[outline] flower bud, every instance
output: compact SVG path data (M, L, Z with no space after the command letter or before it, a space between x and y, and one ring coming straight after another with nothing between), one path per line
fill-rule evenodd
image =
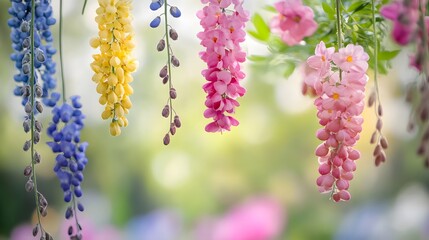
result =
M169 78L169 76L167 75L163 78L162 83L165 84L168 82Z
M384 137L382 137L380 141L380 143L383 149L387 149L388 147L388 143L386 138Z
M157 17L153 19L150 23L150 27L155 28L159 26L161 21L161 20L160 16L157 16Z
M42 128L42 124L39 122L41 121L35 120L35 128L37 132L41 132Z
M175 135L176 131L176 128L173 122L172 124L171 122L170 127L170 131L171 135Z
M159 51L163 51L165 48L165 44L166 46L165 41L166 40L162 39L158 42L157 46L157 50Z
M25 188L27 192L31 192L33 190L34 186L34 184L32 180L30 179L26 182L25 187Z
M170 13L173 17L177 18L181 16L181 12L176 6L172 6L170 9Z
M163 140L164 145L168 145L170 142L170 136L168 132L164 137Z
M376 95L375 91L372 91L368 100L368 107L372 107L374 104L376 99Z
M376 129L379 131L381 131L382 127L383 124L381 119L378 119L376 125Z
M378 114L379 116L383 116L383 110L382 105L379 105L378 108Z
M30 176L32 172L32 168L29 164L29 166L26 166L25 170L24 168L24 176L28 177L29 176Z
M30 103L30 101L26 101L28 102L26 103L24 108L26 113L29 114L32 112L32 107Z
M169 92L169 94L172 99L176 99L177 97L177 93L175 89L176 88L171 88Z
M176 30L172 28L169 30L169 35L172 40L177 40L178 38L178 34Z
M21 32L29 32L30 30L30 26L29 22L28 22L24 20L21 24L20 27Z
M40 140L40 132L35 131L33 135L34 144L37 144Z
M30 121L31 120L27 119L23 121L23 127L25 132L28 133L30 130Z
M42 87L38 84L37 85L36 83L35 88L36 97L40 97L38 98L42 97L43 93Z
M43 112L43 108L42 104L38 101L36 101L36 108L39 113L42 113Z
M32 233L34 237L38 234L39 228L39 224L35 224L37 225L33 228Z
M28 63L26 63L22 65L22 70L25 75L29 75L30 73L30 64Z
M36 60L42 63L45 62L46 58L44 52L42 50L38 49L36 49L35 54Z
M168 117L170 113L170 109L169 105L165 105L165 106L162 111L162 116L166 118Z
M181 122L178 115L177 114L174 118L174 122L173 120L175 126L178 128L182 127L181 126Z
M168 72L168 69L166 64L160 71L159 76L159 77L163 78L167 76Z
M31 145L31 141L29 140L25 142L23 148L24 151L28 151L29 150Z
M41 159L41 155L36 151L34 154L34 162L37 163L35 164L40 163Z
M173 66L178 67L180 66L180 63L178 59L173 55L171 58L171 62Z

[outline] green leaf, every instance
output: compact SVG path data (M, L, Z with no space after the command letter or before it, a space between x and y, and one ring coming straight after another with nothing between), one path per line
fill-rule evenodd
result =
M256 31L249 31L249 34L258 39L263 41L267 41L269 39L270 35L270 30L269 26L265 23L264 19L259 14L255 14L252 18L252 22L255 27Z
M267 58L267 56L255 55L252 55L248 56L248 58L250 61L257 62L261 62L266 60Z
M335 15L335 11L334 10L328 3L324 2L322 3L322 7L324 11L329 19L334 19Z
M286 78L290 77L294 71L296 66L295 65L293 62L285 62L285 64L283 76Z
M394 58L399 54L400 50L395 50L393 51L382 51L378 53L378 59L381 60L390 60Z
M268 5L264 7L264 9L270 12L277 13L278 12L274 6Z
M357 9L362 8L362 5L370 3L364 0L360 0L358 1L353 2L349 7L348 6L347 12L355 12L356 10Z

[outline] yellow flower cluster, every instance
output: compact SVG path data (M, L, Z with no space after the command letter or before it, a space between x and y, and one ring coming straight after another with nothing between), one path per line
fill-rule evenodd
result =
M99 6L96 11L97 15L95 19L99 27L98 37L91 39L90 43L91 47L100 49L100 53L92 55L94 60L91 64L91 67L94 72L92 79L97 85L96 90L101 95L99 99L100 104L105 105L105 110L101 115L104 120L111 119L110 128L110 135L117 136L121 134L121 127L126 127L129 123L125 116L129 111L132 105L129 96L134 92L130 84L133 80L131 73L136 71L138 63L131 54L134 47L134 35L131 23L132 17L131 13L132 7L132 0L98 0Z

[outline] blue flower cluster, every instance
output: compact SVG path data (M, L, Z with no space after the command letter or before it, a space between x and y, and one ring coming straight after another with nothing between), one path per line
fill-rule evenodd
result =
M151 4L150 5L150 9L153 11L155 11L159 9L164 5L165 1L166 0L152 0ZM181 12L178 7L174 6L168 5L170 8L170 13L173 17L177 18L181 16ZM161 18L162 17L158 16L151 21L150 26L150 27L155 28L159 26L161 22Z
M52 111L53 117L52 122L48 128L47 131L48 136L52 138L54 142L49 142L47 143L54 153L58 153L54 170L61 183L61 187L64 192L64 202L71 202L73 195L79 198L82 196L81 183L83 180L83 171L88 161L85 154L88 143L83 141L81 144L80 132L84 125L83 120L85 117L80 109L82 107L79 96L71 96L72 104L64 103L60 106L54 107ZM78 208L83 211L83 206Z
M49 28L56 23L53 13L50 0L36 0L34 28L35 28L34 37L34 53L35 57L34 66L36 71L35 78L35 84L40 85L40 92L38 96L43 98L43 103L48 106L52 107L56 104L56 99L52 99L51 92L56 86L56 81L54 77L56 65L52 58L56 51L52 44L53 40L52 33ZM30 83L31 63L31 41L30 37L31 15L31 0L11 0L11 6L8 10L11 17L8 21L8 25L11 29L10 37L12 42L12 47L14 51L9 58L15 62L15 66L19 72L13 77L18 86L14 90L15 96L22 96L22 104L25 105L29 97L29 91L25 90ZM39 83L40 77L43 83Z

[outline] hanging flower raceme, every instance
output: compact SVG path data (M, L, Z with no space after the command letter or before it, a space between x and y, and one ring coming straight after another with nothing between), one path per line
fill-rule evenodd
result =
M415 128L415 124L419 123L421 131L423 132L420 144L417 150L417 154L423 157L425 166L429 168L429 148L427 147L429 142L429 128L427 124L429 120L429 106L428 102L429 96L429 89L428 85L429 79L429 60L428 51L429 45L428 41L429 37L429 16L426 16L426 10L427 0L414 0L410 1L400 0L396 0L382 7L380 11L382 16L393 21L393 27L391 35L395 42L403 46L409 45L413 45L416 49L414 54L410 57L410 65L412 66L422 74L421 81L418 81L409 88L406 99L408 103L418 106L412 110L413 112L410 116L408 129L411 131Z
M97 10L97 16L95 19L98 24L99 32L97 37L91 40L90 45L94 48L99 48L101 53L93 55L94 60L91 64L91 67L94 72L92 79L97 85L96 90L101 95L99 99L100 104L105 105L105 109L102 115L102 119L111 119L110 128L110 134L117 137L121 132L121 127L126 127L129 123L125 116L129 111L132 105L130 98L133 90L130 84L133 80L131 73L135 72L137 68L137 62L132 55L134 47L134 35L131 23L132 17L131 13L132 7L132 0L98 0L99 6Z
M272 19L270 26L273 32L279 34L281 38L286 44L291 46L299 44L304 38L310 36L317 30L318 24L314 20L314 15L313 10L309 7L302 4L301 0L282 0L274 4L275 8L279 14Z
M172 67L179 67L180 63L177 57L174 55L170 40L176 41L178 38L178 33L168 22L169 13L174 18L178 18L181 16L181 12L178 7L169 5L167 0L153 0L149 6L152 11L156 11L162 7L163 7L161 15L156 16L149 25L153 28L157 28L161 22L161 16L163 16L165 22L164 35L158 43L156 47L159 52L163 51L166 47L167 57L167 63L160 69L159 76L162 80L163 85L168 83L168 97L167 104L163 108L161 113L164 118L169 118L168 130L163 139L163 143L167 146L170 142L170 136L175 135L177 128L181 128L181 122L179 117L173 107L173 100L177 98L177 94L176 90L173 86L172 77Z
M416 37L415 33L418 27L419 13L419 0L393 0L390 4L383 6L380 10L381 15L388 19L393 21L393 26L392 37L395 41L397 43L401 45L406 45Z
M242 8L243 0L209 0L202 0L202 3L208 3L197 15L204 30L198 34L198 38L201 39L201 45L205 47L205 51L200 53L201 59L206 62L208 68L202 71L203 75L208 82L202 87L207 94L205 104L208 109L204 113L205 118L213 118L213 122L209 123L204 129L208 132L221 132L225 130L229 131L232 126L237 126L239 123L236 119L227 115L235 112L235 107L240 105L235 99L242 96L247 92L240 84L240 81L244 79L245 75L241 69L241 65L245 60L246 54L241 48L240 43L244 41L246 34L244 30L245 24L249 20L248 13ZM233 10L227 8L233 5Z
M56 106L52 111L52 122L48 128L48 135L53 141L48 143L53 152L57 153L54 170L60 182L61 187L64 193L64 201L71 204L66 211L65 216L67 220L77 215L76 208L80 211L84 210L83 205L74 199L82 196L81 184L83 180L83 171L88 161L85 154L88 142L81 142L80 133L84 125L83 120L85 117L79 108L83 107L79 101L79 96L71 97L72 104L64 103L60 106ZM74 229L71 225L68 231L71 237L75 236L81 239L80 235L81 227L76 225Z
M317 180L319 191L323 193L330 192L334 201L338 201L342 200L346 201L350 199L349 186L349 182L353 177L353 173L356 169L355 161L359 159L360 155L359 151L353 148L359 138L359 133L361 132L363 120L361 114L364 108L365 86L368 80L367 72L369 56L366 54L361 46L350 44L334 53L334 47L326 48L322 41L316 48L315 55L310 57L307 62L310 67L318 71L318 79L312 87L317 95L315 102L318 112L319 123L324 127L317 131L317 138L324 142L317 147L315 153L319 160L319 172L321 175Z
M56 86L56 81L54 77L56 65L52 58L56 51L52 44L53 38L49 27L56 23L52 10L51 1L47 0L40 0L35 3L36 6L34 26L34 35L35 59L34 63L35 73L35 84L37 97L43 97L43 103L48 106L53 107L53 104L59 99L56 99L57 95L51 96L51 92ZM12 5L8 11L11 16L8 22L11 31L10 35L14 52L11 55L11 60L13 60L18 71L14 78L17 85L13 92L17 96L22 96L22 103L25 107L27 103L30 95L30 79L29 75L31 71L30 27L31 21L31 1L17 0L12 0Z

